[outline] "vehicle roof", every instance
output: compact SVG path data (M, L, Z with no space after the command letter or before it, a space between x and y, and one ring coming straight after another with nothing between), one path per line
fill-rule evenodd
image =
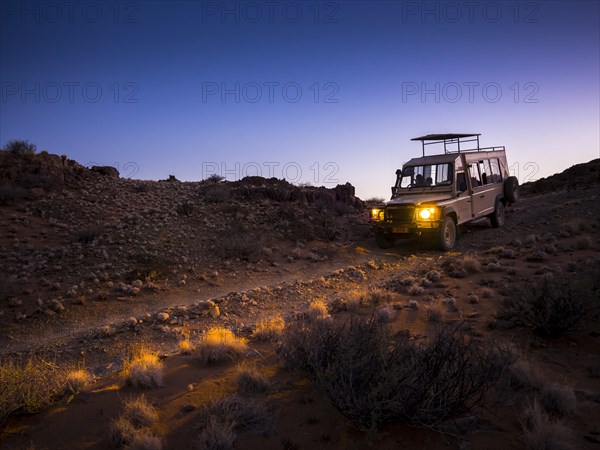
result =
M403 165L407 166L412 166L426 164L430 164L449 163L454 162L461 155L455 152L454 154L450 154L430 155L422 157L413 158L408 161Z
M497 157L505 161L506 159L506 155L505 150L484 151L475 151L459 153L451 153L434 155L430 155L409 159L403 166L413 166L429 164L452 163L463 154L465 155L468 162L476 161L482 159Z
M415 141L430 141L445 140L462 138L467 137L473 137L482 135L473 133L467 134L445 133L447 134L431 134L419 137L413 138L410 140Z

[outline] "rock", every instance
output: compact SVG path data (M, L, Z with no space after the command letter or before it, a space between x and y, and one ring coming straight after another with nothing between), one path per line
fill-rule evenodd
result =
M161 322L166 322L170 318L169 314L165 312L162 312L157 314L157 320Z
M106 176L113 178L117 178L117 180L120 176L119 172L115 167L109 166L92 166L91 169L92 171L100 174Z

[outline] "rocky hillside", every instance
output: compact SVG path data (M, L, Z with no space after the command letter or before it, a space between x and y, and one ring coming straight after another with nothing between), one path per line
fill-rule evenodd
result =
M546 192L550 192L562 190L571 190L577 188L583 188L600 183L600 159L595 159L585 163L574 165L560 173L528 183L523 184L522 189L522 194L542 194Z
M0 282L4 287L0 296L3 311L10 305L9 320L57 313L68 304L117 296L136 296L144 289L154 289L163 282L184 285L189 278L214 282L220 271L256 270L263 266L273 267L297 259L324 261L337 243L355 240L368 232L363 202L354 195L354 189L349 183L330 189L319 187L298 187L281 180L251 177L235 182L217 181L188 182L121 179L114 168L102 167L86 168L65 157L43 153L20 155L0 151Z

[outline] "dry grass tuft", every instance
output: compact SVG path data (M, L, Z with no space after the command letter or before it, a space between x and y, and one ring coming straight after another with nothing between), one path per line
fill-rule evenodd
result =
M147 349L142 348L135 353L131 360L125 363L124 374L127 383L139 387L157 387L162 386L163 380L163 363L159 358L158 354Z
M84 369L76 369L78 370L73 370L68 373L66 379L67 387L71 392L76 393L80 392L84 388L92 381L92 376Z
M426 278L427 279L433 283L435 283L439 282L441 278L441 274L439 271L435 270L431 270L427 272L425 276Z
M254 397L240 397L237 393L212 402L206 405L199 411L197 428L198 432L198 446L203 449L208 448L215 449L232 448L233 442L239 433L266 433L273 429L277 418L276 411L264 400Z
M245 355L248 349L247 340L237 337L231 330L217 326L209 329L203 337L196 351L195 356L201 364L206 365L239 359L241 357Z
M460 263L463 268L468 272L479 272L481 269L481 264L479 260L475 257L471 255L466 255L461 259Z
M446 318L446 314L442 306L439 302L435 301L425 307L426 314L427 316L427 320L432 323L440 323L444 322Z
M192 354L191 353L193 349L193 346L189 338L185 338L178 341L178 348L180 353L186 355Z
M285 326L284 318L278 317L263 319L258 322L255 329L253 333L253 338L259 341L271 340L278 338L281 334Z
M53 402L59 396L64 393L66 384L65 379L66 375L65 370L53 363L39 358L31 358L24 363L18 363L10 359L0 361L0 424L4 422L10 415L17 412L32 413L39 411Z
M410 286L408 290L408 293L411 295L415 296L422 295L424 292L424 288L418 285L414 284L415 285Z
M510 383L519 388L531 389L535 389L544 384L544 380L540 372L531 364L529 360L523 359L519 359L511 365L508 369Z
M147 401L144 395L137 397L133 397L125 401L122 417L129 421L135 428L150 426L158 420L158 413L154 407Z
M308 318L311 320L325 319L330 317L327 306L322 299L318 299L310 302L306 313Z
M235 424L232 422L222 422L216 417L209 417L199 432L196 442L196 447L200 450L229 450L234 448L234 443L237 436L235 429Z
M419 302L416 300L411 299L408 303L408 307L411 309L418 309L419 307Z
M243 364L238 366L235 378L239 392L246 395L253 394L258 394L268 392L271 388L271 384L267 376L263 373L255 366L248 366Z
M134 434L129 446L129 450L162 450L164 446L163 440L148 430L137 430Z
M570 450L575 448L572 444L572 431L561 421L550 418L543 410L535 399L525 410L521 418L521 422L524 433L524 439L526 448L530 450Z
M119 417L112 421L110 426L109 433L109 441L113 446L118 448L123 446L128 445L132 442L133 438L136 433L136 429L128 420L123 417Z
M395 318L397 314L396 310L390 305L384 305L375 311L377 321L381 323L387 323L392 322Z

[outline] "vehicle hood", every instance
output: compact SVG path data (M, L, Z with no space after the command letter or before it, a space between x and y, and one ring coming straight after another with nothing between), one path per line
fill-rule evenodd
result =
M395 198L387 202L386 205L401 205L412 204L419 205L425 203L429 203L433 202L437 203L446 200L452 199L452 195L449 193L416 193L412 194L405 194Z

